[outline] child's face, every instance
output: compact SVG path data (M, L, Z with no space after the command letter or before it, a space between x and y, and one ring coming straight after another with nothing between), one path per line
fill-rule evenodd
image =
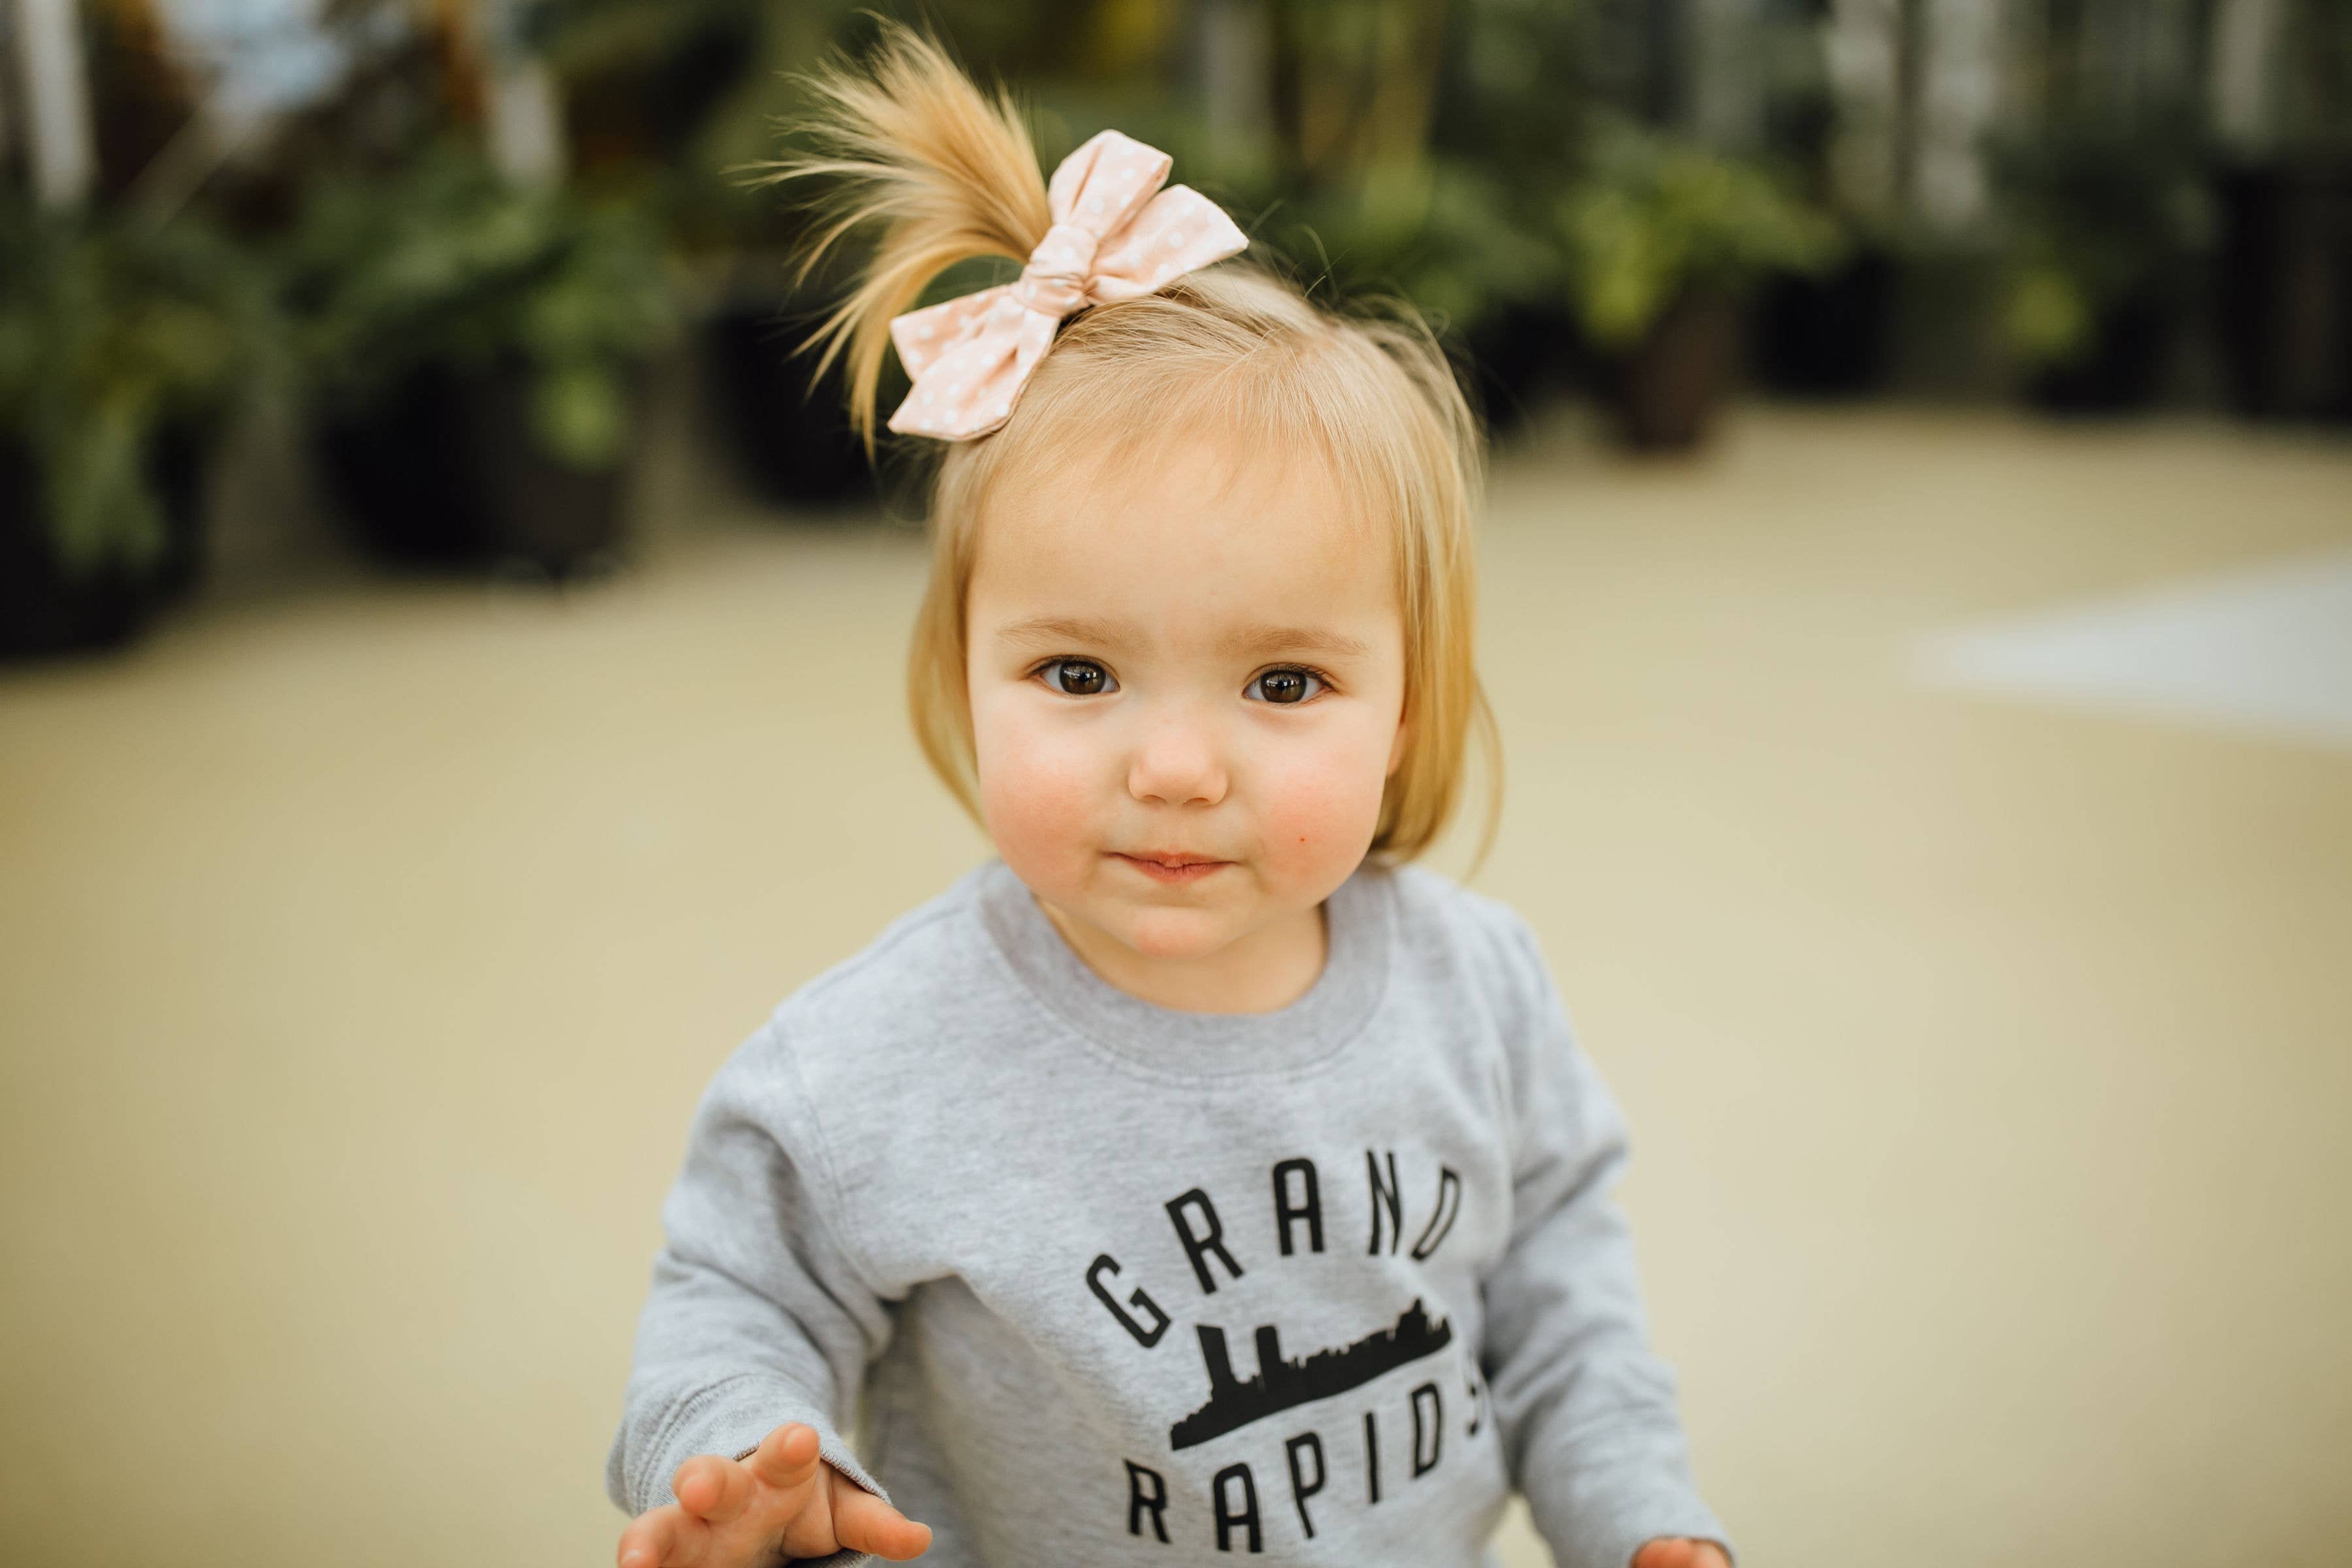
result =
M1402 757L1403 647L1388 546L1377 529L1350 517L1318 464L1243 461L1223 487L1221 449L1202 439L1172 440L1166 450L1125 474L1066 473L992 497L967 596L968 679L983 816L999 854L1040 898L1150 959L1202 959L1278 921L1311 910L1361 862L1376 827L1385 781ZM1179 879L1155 876L1134 860L1158 851L1224 862Z

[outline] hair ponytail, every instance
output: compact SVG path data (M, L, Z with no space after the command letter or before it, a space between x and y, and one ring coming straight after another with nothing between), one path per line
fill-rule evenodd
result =
M813 106L792 128L810 135L813 150L791 153L765 166L770 182L817 175L831 184L817 205L821 223L795 277L803 282L836 241L870 221L886 226L875 251L859 270L858 284L801 347L824 346L813 375L819 378L846 353L852 426L872 456L877 387L892 317L910 308L931 279L958 262L991 255L1024 262L1050 227L1045 184L1022 110L1008 89L985 98L933 39L886 17L877 50L862 66L832 61L802 79Z

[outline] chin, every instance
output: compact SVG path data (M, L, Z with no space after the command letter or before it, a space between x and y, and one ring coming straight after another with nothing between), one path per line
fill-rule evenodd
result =
M1228 939L1220 919L1206 910L1168 908L1148 908L1130 912L1112 928L1121 940L1139 954L1153 959L1181 961L1202 957L1220 950Z

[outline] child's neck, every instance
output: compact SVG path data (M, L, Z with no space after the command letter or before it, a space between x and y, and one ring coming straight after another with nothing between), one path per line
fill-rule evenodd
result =
M1244 934L1212 954L1183 960L1147 957L1098 928L1072 918L1041 898L1036 902L1066 941L1095 973L1120 990L1156 1005L1178 1011L1226 1014L1254 1014L1276 1011L1304 996L1321 974L1328 955L1328 918L1323 903Z

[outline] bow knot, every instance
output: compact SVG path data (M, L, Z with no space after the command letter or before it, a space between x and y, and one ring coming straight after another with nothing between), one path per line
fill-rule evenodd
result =
M1114 131L1103 131L1062 161L1047 187L1051 227L1033 251L1018 279L898 316L889 324L894 342L914 384L887 424L892 430L958 440L986 434L1003 425L1062 319L1090 304L1142 297L1176 277L1242 251L1248 239L1216 205L1184 185L1161 188L1173 163L1168 154Z
M1034 250L1014 289L1015 297L1026 307L1057 321L1086 305L1087 280L1099 246L1099 236L1078 224L1055 223Z

